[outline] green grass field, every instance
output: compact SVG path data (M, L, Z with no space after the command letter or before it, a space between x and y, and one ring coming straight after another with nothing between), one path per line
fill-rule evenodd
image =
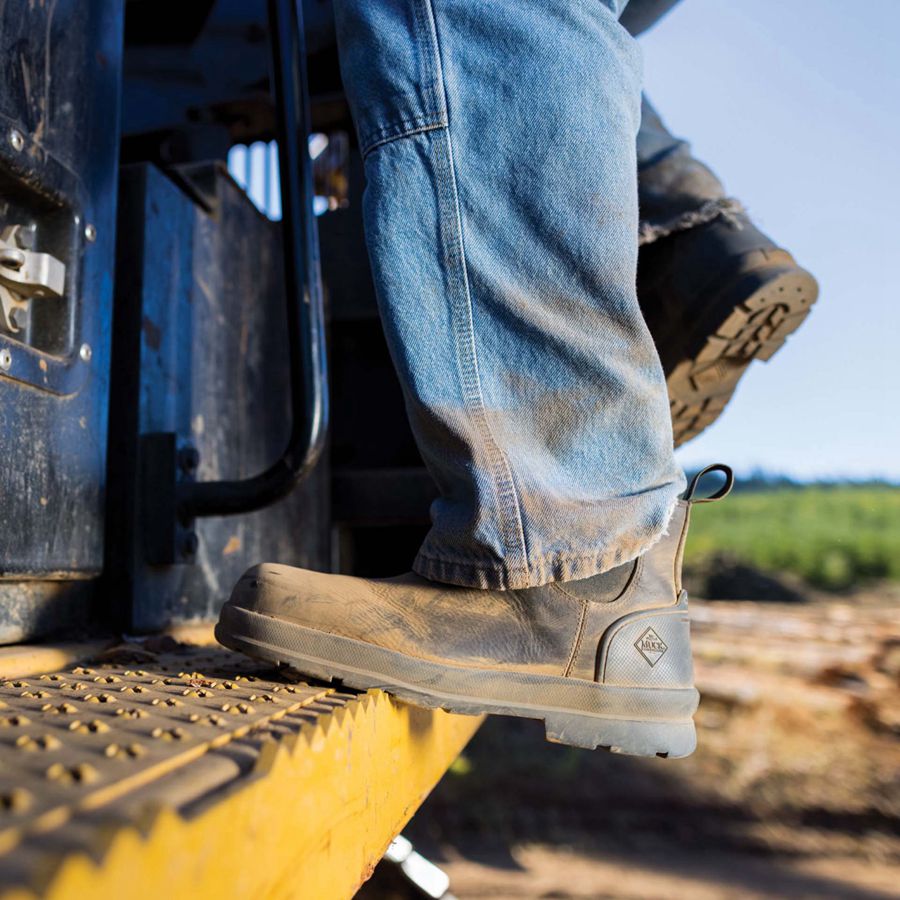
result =
M828 590L842 590L880 579L900 580L900 487L843 485L825 486L815 485L736 493L721 503L695 506L686 554L686 565L699 565L716 556L723 556L770 573L790 572L801 577L812 586Z

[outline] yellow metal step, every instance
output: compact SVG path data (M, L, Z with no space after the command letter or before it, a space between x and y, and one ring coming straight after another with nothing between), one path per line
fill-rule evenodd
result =
M189 646L165 639L107 649L93 663L61 667L59 671L15 676L13 655L7 655L0 678L0 900L136 898L349 898L478 727L481 720L403 705L381 692L354 693L296 681L221 648ZM59 649L36 658L70 660L76 651ZM22 653L22 663L33 673L35 653Z

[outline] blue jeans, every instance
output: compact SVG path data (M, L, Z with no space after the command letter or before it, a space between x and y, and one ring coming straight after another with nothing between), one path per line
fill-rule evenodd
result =
M664 532L684 480L673 455L666 385L655 347L639 310L635 289L638 226L636 138L641 115L641 57L634 40L617 19L625 2L593 0L338 0L335 5L342 70L366 165L364 213L370 257L382 318L419 447L441 493L432 510L432 527L413 565L418 574L438 581L494 589L513 589L589 577L632 559L650 547Z

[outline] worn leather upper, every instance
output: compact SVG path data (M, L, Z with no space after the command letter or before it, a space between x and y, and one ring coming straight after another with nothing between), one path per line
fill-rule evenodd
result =
M675 606L681 589L681 561L690 505L679 501L665 536L650 550L635 561L593 578L514 591L495 591L463 588L431 582L412 573L388 579L367 579L319 573L277 564L264 564L251 568L236 586L231 602L241 607L420 658L464 666L511 670L594 679L599 642L611 624L635 611Z

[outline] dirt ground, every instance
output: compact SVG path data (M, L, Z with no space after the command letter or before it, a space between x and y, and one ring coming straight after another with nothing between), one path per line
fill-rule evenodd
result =
M452 893L462 900L489 898L637 898L900 897L900 591L887 588L838 600L817 597L803 603L693 602L692 611L697 680L703 699L697 716L699 750L686 760L638 760L546 744L538 722L491 719L404 832L418 848L450 874ZM385 886L369 896L400 897Z

